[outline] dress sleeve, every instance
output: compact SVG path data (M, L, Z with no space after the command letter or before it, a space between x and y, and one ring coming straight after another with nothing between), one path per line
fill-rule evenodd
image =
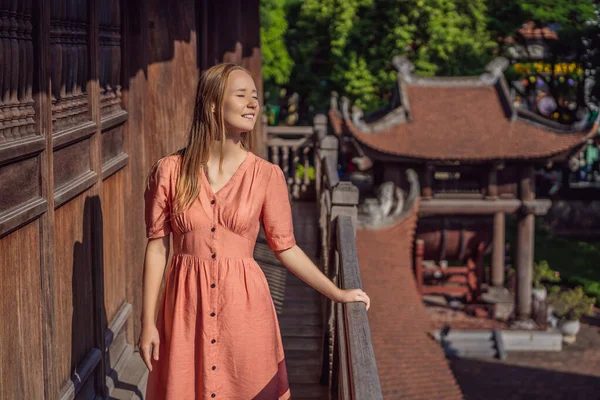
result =
M263 204L261 213L266 237L269 248L274 251L279 251L288 249L292 247L296 244L293 228L292 212L289 197L289 193L283 172L279 166L274 164L267 186L265 199Z
M172 231L170 221L171 199L171 188L169 164L165 159L161 159L152 167L148 177L147 184L144 195L145 205L145 212L146 234L148 239L158 238L169 235Z

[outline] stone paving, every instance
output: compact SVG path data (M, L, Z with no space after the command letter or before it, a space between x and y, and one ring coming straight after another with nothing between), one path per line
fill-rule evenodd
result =
M564 346L562 352L509 352L507 360L487 359L451 359L451 368L462 390L466 400L546 399L551 400L600 400L600 313L594 317L584 319L576 343ZM427 310L433 322L434 328L441 328L447 323L455 329L508 329L505 323L488 319L471 317L459 311L453 311L442 307L428 306Z

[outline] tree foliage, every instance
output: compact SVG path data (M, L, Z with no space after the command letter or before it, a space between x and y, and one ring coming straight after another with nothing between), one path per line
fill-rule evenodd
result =
M286 0L260 0L260 15L261 25L260 29L262 57L262 70L263 78L266 84L282 85L288 82L293 65L293 61L289 54L284 40L284 36L288 28L288 24L285 9Z
M502 53L502 39L513 35L524 22L533 21L539 26L551 26L560 32L561 42L557 43L556 52L571 51L576 45L581 58L585 52L591 61L598 58L598 54L589 51L591 40L582 48L583 27L590 28L584 23L595 18L594 0L261 0L261 9L263 44L263 59L265 86L284 85L289 79L288 88L299 93L303 104L322 110L328 106L330 92L336 91L349 96L368 112L387 104L396 80L396 72L391 62L394 55L404 56L412 61L418 75L478 75L493 57ZM590 36L595 42L598 37L597 33Z
M290 2L290 15L298 15L290 21L290 29L287 38L288 48L296 64L291 76L293 81L310 85L304 94L309 97L311 103L326 106L331 90L336 90L353 97L358 104L369 110L379 107L386 102L396 79L396 75L391 63L393 55L403 55L412 60L416 67L416 73L426 75L448 75L476 73L482 69L491 57L495 45L487 32L485 0L307 0ZM295 88L303 89L299 83Z

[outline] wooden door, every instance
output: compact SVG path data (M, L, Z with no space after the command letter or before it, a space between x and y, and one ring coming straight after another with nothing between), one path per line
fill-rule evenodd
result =
M126 291L125 210L128 159L124 130L128 117L121 104L122 54L120 0L2 0L0 4L0 183L4 189L0 193L0 326L0 399L88 398L107 393L105 373L132 349L125 339L131 309Z

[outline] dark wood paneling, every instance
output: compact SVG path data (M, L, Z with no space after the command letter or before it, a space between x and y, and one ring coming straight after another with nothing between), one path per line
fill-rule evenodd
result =
M32 0L4 0L0 6L0 10L4 11L0 15L0 57L3 67L0 73L0 144L7 142L24 138L35 134L34 118L35 112L32 94L34 60L32 34Z
M89 33L89 2L85 0L55 0L50 3L50 73L52 85L52 127L55 135L67 129L83 125L92 120L88 104L87 82L90 76L89 53L89 45L88 41Z
M99 76L101 103L101 113L103 116L122 110L121 75L122 70L121 53L121 9L120 0L101 0L99 4Z
M102 133L102 162L103 164L107 163L110 159L114 158L123 153L123 126L121 125L106 131Z
M34 156L38 154L46 148L45 138L38 136L30 136L20 140L7 142L0 144L0 164L3 164L12 160L28 156Z
M38 178L40 170L40 157L38 156L15 163L0 166L0 187L7 188L19 188L19 190L0 190L0 237L18 227L40 216L47 208L47 201L41 197L41 183Z
M42 326L40 284L40 241L39 222L33 222L0 239L0 253L1 257L0 270L0 395L0 399L44 399L44 385L42 363Z
M102 198L101 199L103 212L104 262L104 298L107 320L110 323L121 305L126 299L126 270L127 266L125 257L126 253L123 238L123 234L125 231L125 211L123 177L123 172L118 172L103 182Z
M19 188L19 190L0 190L0 214L29 200L40 197L41 190L39 179L31 179L38 176L40 167L40 162L39 157L33 157L20 162L6 165L0 167L0 187L5 188Z
M54 175L55 187L58 188L69 183L69 182L91 170L89 156L90 148L90 144L88 140L84 140L54 152Z
M54 277L55 307L55 330L58 339L56 353L56 372L60 379L60 385L63 389L68 383L75 367L80 364L94 347L94 325L95 315L92 279L92 210L90 206L86 206L86 192L70 201L55 211L55 236L54 263L55 273Z

